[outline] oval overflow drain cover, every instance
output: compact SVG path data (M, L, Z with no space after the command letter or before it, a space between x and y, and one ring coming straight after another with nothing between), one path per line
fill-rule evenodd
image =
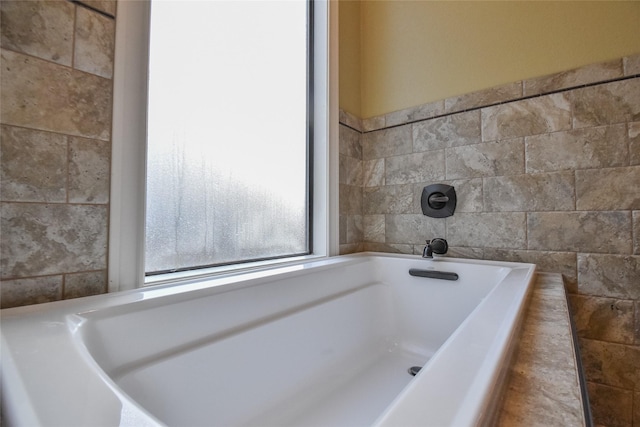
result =
M413 376L414 376L420 371L421 367L419 366L413 366L408 369L408 372Z

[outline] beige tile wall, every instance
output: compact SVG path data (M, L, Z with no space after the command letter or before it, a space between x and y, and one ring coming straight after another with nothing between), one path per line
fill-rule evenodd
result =
M596 423L609 426L640 425L640 250L640 55L638 55L445 100L361 121L345 112L341 113L341 253L369 250L420 254L426 238L445 237L452 247L450 253L456 256L534 262L542 271L559 272L565 276L572 303ZM445 219L429 218L421 214L420 197L423 186L440 182L454 185L459 198L455 215Z
M1 203L0 223L0 299L2 308L83 296L106 292L107 245L111 141L112 85L116 0L73 2L64 0L42 1L4 1L0 2L1 23L0 128Z

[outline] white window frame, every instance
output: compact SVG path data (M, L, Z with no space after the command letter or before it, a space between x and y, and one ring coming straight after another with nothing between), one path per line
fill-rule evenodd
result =
M194 276L190 272L144 277L145 242L146 118L150 1L118 1L114 74L111 181L108 270L109 292L133 289L149 284L178 282L187 277L192 280ZM307 256L221 267L197 271L198 276L251 270L301 262L338 254L338 86L338 1L314 0L314 101L313 253Z

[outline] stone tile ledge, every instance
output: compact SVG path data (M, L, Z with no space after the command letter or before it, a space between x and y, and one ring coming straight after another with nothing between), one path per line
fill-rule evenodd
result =
M111 18L115 18L116 14L117 2L116 0L77 0L77 3L83 6L102 14L103 16Z
M525 426L565 427L590 426L590 420L586 420L579 373L579 366L576 357L567 301L562 276L555 273L538 273L522 326L521 337L511 361L510 371L496 425L502 427Z
M635 77L640 75L640 53L615 60L579 67L575 69L498 86L417 106L369 118L361 119L348 112L340 110L340 123L351 127L364 133L433 118L501 104L525 98L532 98L590 85Z
M339 122L357 131L362 132L363 130L363 124L361 119L354 115L344 110L340 109L339 112Z

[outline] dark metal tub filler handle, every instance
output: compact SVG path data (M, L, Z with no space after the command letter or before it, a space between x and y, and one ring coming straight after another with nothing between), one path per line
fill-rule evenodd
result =
M408 273L412 276L430 278L446 280L454 281L459 279L458 273L431 270L427 270L411 268Z

